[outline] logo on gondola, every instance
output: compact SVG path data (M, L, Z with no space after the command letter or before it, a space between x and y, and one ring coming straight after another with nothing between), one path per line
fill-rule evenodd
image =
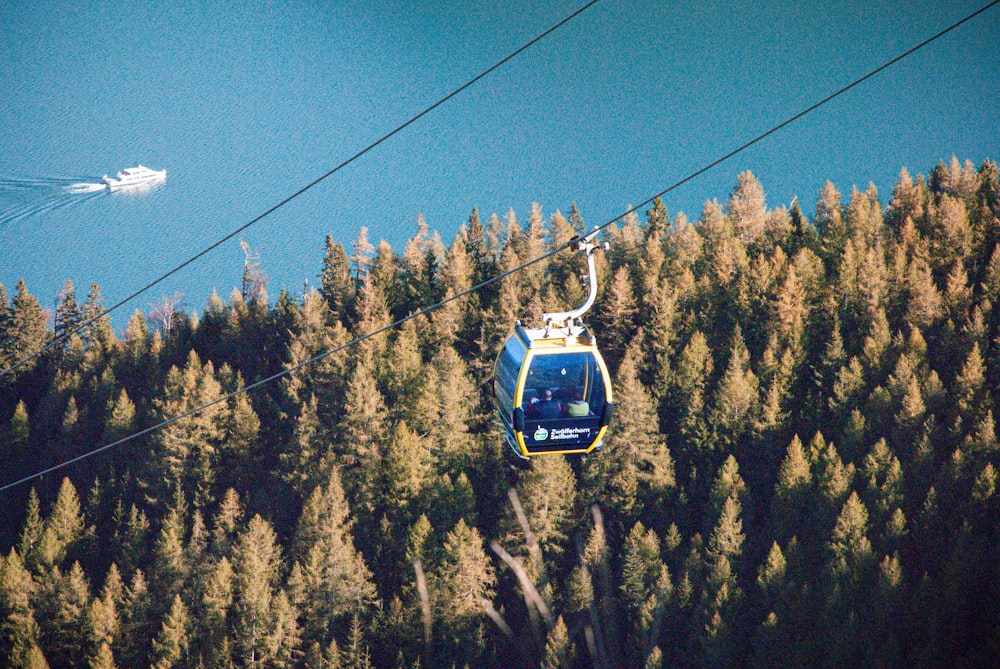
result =
M549 435L549 433L547 429L543 427L539 427L534 434L534 441L543 441L547 439Z

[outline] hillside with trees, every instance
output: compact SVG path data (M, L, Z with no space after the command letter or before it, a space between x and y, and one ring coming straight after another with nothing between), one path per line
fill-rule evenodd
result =
M824 185L809 213L798 204L769 208L762 183L743 172L725 201L707 201L698 219L670 215L660 200L607 228L608 252L599 252L600 296L589 317L614 379L616 414L603 450L584 457L547 456L523 462L510 454L491 404L489 381L495 355L517 318L536 325L543 313L582 303L584 261L568 251L305 366L299 364L532 259L586 230L582 212L481 217L476 209L447 246L422 220L401 253L361 232L349 249L326 237L315 290L272 298L256 265L226 300L213 293L198 316L166 298L154 313L135 312L117 333L106 315L0 379L0 485L18 480L179 416L175 421L0 494L0 665L13 668L380 667L980 667L1000 665L1000 446L996 424L1000 376L1000 173L994 161L975 166L952 158L915 177L904 169L890 194ZM0 368L6 368L104 310L99 285L81 299L68 281L49 315L21 281L10 293L0 285ZM233 390L288 370L282 378L233 397Z

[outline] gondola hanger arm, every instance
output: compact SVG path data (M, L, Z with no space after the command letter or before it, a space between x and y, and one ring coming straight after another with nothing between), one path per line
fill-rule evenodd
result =
M603 245L595 243L596 236L600 233L600 228L595 227L593 231L577 239L577 249L585 254L587 258L589 277L589 292L586 301L574 310L562 312L543 313L543 319L546 329L554 328L568 328L591 308L596 299L597 293L597 279L594 255L594 251L601 246L608 248L606 241Z

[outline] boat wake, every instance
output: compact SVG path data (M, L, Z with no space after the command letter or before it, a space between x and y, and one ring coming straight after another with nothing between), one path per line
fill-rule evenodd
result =
M36 178L20 178L0 176L0 229L11 223L67 207L76 205L107 192L107 186L97 178L89 176Z
M82 182L80 183L75 183L64 187L64 192L71 194L84 194L107 190L107 186L102 183L92 183Z

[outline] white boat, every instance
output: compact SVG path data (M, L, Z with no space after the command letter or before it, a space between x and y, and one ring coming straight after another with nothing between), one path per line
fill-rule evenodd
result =
M166 170L156 171L141 165L136 166L138 167L127 168L117 173L116 177L103 176L102 181L108 188L112 190L150 184L154 182L165 181L166 177Z

